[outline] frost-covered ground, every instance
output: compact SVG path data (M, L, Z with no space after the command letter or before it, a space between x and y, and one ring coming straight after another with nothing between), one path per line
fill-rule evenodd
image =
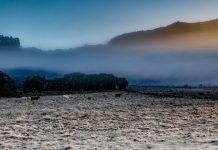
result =
M123 96L116 98L115 95L118 92L107 92L103 93L79 94L59 96L47 96L41 97L39 101L34 104L28 99L22 98L0 99L0 149L53 149L112 149L110 150L119 149L144 149L198 149L208 149L212 150L218 149L218 100L195 99L183 98L177 98L153 97L137 93L133 93L121 92Z

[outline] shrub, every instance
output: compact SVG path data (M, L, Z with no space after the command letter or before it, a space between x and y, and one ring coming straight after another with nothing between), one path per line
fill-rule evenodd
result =
M32 92L37 91L39 92L44 91L45 87L46 79L44 77L36 76L30 76L28 77L27 77L23 84L23 88L25 92Z
M4 73L0 71L0 97L7 97L14 96L16 94L16 90L15 81L9 77L9 76Z

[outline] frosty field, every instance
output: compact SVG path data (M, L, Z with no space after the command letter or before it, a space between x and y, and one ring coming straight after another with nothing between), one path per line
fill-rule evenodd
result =
M25 98L0 98L0 149L44 149L49 150L60 149L112 149L110 150L119 149L173 149L207 149L214 150L218 149L218 100L186 98L155 97L144 94L127 92L103 92L101 93L78 94L55 96L43 96L35 103ZM121 97L115 97L116 93L122 93Z

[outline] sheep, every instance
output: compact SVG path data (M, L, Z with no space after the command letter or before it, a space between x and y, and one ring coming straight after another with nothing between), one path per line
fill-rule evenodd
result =
M63 95L63 98L68 99L70 98L69 95Z
M30 98L28 97L22 97L19 99L24 100L28 100Z

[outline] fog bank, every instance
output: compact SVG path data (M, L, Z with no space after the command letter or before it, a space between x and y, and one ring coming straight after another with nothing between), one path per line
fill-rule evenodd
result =
M217 66L218 62L218 53L187 53L189 52L181 53L166 52L154 51L155 50L145 51L131 51L101 47L89 46L91 47L84 47L71 50L43 51L31 48L7 51L0 51L0 68L14 69L15 68L26 68L47 70L65 74L66 73L78 72L87 73L112 73L116 75L125 77L132 81L160 81L169 84L207 84L218 85L218 70Z

